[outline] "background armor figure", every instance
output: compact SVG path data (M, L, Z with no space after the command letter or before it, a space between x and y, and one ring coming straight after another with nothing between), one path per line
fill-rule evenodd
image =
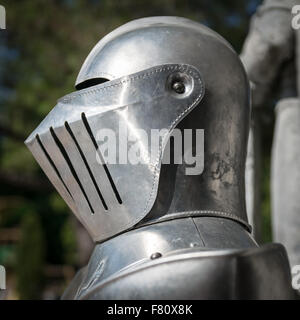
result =
M259 8L252 19L250 31L244 45L241 57L253 86L253 99L254 115L260 112L258 108L263 106L272 88L277 84L278 90L278 100L276 108L276 120L272 154L272 165L271 188L273 236L274 241L285 244L290 260L291 266L300 264L300 204L297 192L299 188L300 160L300 117L299 92L300 88L299 73L300 60L299 55L299 30L292 29L292 9L294 5L300 5L300 0L267 0ZM260 237L260 214L258 209L259 195L251 196L251 182L249 182L248 196L254 210L249 210L250 218L254 223L258 241ZM256 146L256 152L249 156L249 162L259 161L259 151ZM255 167L256 178L254 182L256 187L260 182L259 173L259 165ZM259 132L254 128L254 146L259 145ZM258 124L254 118L254 124L257 128Z

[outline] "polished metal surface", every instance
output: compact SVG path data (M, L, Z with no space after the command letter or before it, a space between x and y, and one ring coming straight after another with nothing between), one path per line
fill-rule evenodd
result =
M240 60L229 44L216 33L200 24L178 17L153 17L133 21L119 28L101 40L87 58L80 72L77 83L77 88L84 88L100 81L99 77L111 80L102 84L83 89L60 100L56 107L26 142L44 170L73 211L88 230L95 241L102 241L128 229L139 223L147 223L168 215L185 213L189 216L223 216L241 222L249 229L245 207L244 160L246 155L249 124L249 84ZM197 175L185 175L189 164L160 164L163 154L160 148L158 162L150 165L108 165L102 167L95 162L95 150L98 146L87 131L87 122L93 137L103 127L112 129L117 133L119 120L133 132L140 127L148 132L154 128L167 128L169 133L175 127L179 129L204 129L204 171ZM176 72L176 68L191 72L192 84L189 95L177 93L165 84L167 77ZM175 69L151 73L171 64ZM194 153L197 147L195 141L189 151ZM86 124L81 120L83 111L86 116ZM80 153L77 143L85 159Z
M212 47L217 46L226 50L230 50L235 56L235 53L228 42L217 33L203 25L188 19L180 17L162 16L137 19L125 24L111 32L98 42L86 59L81 69L76 81L76 86L80 86L86 81L98 78L102 78L111 80L140 71L158 64L173 63L185 63L197 66L201 63L201 59L205 58L202 63L208 62L210 57L205 55L205 53L213 54Z
M79 219L85 226L95 241L102 241L133 226L144 218L151 209L156 198L162 158L164 147L173 128L195 107L201 108L200 102L204 94L204 85L199 72L191 66L169 64L151 68L144 71L68 95L59 100L57 105L25 142L39 163L62 196ZM113 130L118 137L120 126L126 127L129 135L136 136L136 145L139 144L139 149L148 151L144 140L138 136L137 129L142 128L151 137L151 128L162 129L167 129L162 140L146 163L133 164L129 162L125 164L102 164L97 162L96 154L97 148L96 139L98 130L102 128ZM183 94L172 91L167 84L170 78L179 72L188 76L191 83L190 88Z
M200 108L196 108L179 123L177 127L181 129L204 129L205 134L204 141L205 146L204 169L202 175L190 176L185 175L186 164L171 166L162 165L157 197L151 212L145 217L146 221L156 219L164 215L187 211L200 215L199 211L213 211L226 212L233 217L238 217L247 223L244 189L244 169L247 146L247 140L249 128L249 84L243 67L237 55L226 41L212 30L200 24L187 19L175 17L151 17L136 20L128 23L118 28L99 41L87 58L81 70L76 83L79 88L89 86L89 81L104 78L110 80L163 63L185 63L193 66L199 70L205 83L206 93Z
M97 243L88 265L78 273L64 294L63 299L87 299L212 298L262 298L270 296L270 288L274 289L272 296L286 298L290 293L290 286L282 283L290 280L286 271L287 262L284 250L280 247L259 250L250 233L245 206L245 184L244 177L249 125L249 83L239 57L225 40L208 28L186 19L174 17L153 17L133 21L115 30L100 41L87 58L78 76L76 87L79 91L61 98L56 107L25 142L54 185ZM152 129L168 129L155 150L155 156L146 164L112 164L104 162L97 139L98 130L106 128L118 133L120 122L136 139L141 151L145 149L145 141L136 132L141 127L148 135ZM204 169L196 175L188 175L186 169L191 167L190 163L163 163L165 147L174 128L181 131L204 129ZM194 154L198 146L195 139L185 152ZM270 280L269 270L279 278L279 284L274 286ZM265 291L261 277L265 277L269 281ZM251 287L248 296L245 290L247 286ZM96 152L101 161L97 163Z
M245 250L234 250L204 251L200 252L193 249L176 252L165 257L149 261L143 265L121 272L95 287L80 298L87 300L94 299L150 299L155 300L160 299L183 299L187 300L208 299L296 299L296 293L291 286L291 277L286 252L281 244L270 244L262 247Z
M174 250L164 254L153 260L149 256L139 263L133 264L114 273L106 278L102 278L106 262L98 258L98 267L93 270L94 274L90 274L86 269L82 271L83 285L65 293L64 299L92 300L97 299L185 299L193 300L198 299L296 299L296 293L290 285L291 279L286 253L283 247L278 244L269 244L259 248L255 247L244 249L234 249L230 248L221 250L201 250L192 246L185 249Z
M243 226L231 220L222 218L210 217L185 217L172 220L155 223L132 230L99 244L97 244L90 259L88 266L78 274L64 294L63 299L80 299L97 286L113 276L125 270L135 268L153 260L153 256L157 258L164 257L175 251L193 248L197 251L237 249L245 248L251 248L257 246L250 233L245 230Z

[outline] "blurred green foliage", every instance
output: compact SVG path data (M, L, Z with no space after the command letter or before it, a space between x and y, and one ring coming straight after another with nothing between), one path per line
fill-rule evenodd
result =
M20 297L37 297L38 289L43 285L41 269L44 264L76 264L76 245L75 236L69 220L69 211L64 203L52 188L29 152L22 142L40 122L55 104L58 98L74 90L75 79L84 60L92 48L104 35L125 22L141 17L159 15L174 15L187 17L203 23L215 30L225 37L239 53L248 31L249 20L261 0L187 0L125 0L121 1L105 0L37 0L17 1L5 0L0 3L6 7L7 19L7 30L0 31L0 177L0 227L8 227L19 226L22 220L22 239L19 245L16 267ZM264 139L264 183L263 208L265 240L271 241L269 214L269 155L272 138L267 132L273 124L273 109L267 109L262 120Z
M34 212L29 212L23 216L21 227L21 238L18 244L17 251L16 268L17 282L17 286L20 299L40 299L41 297L44 276L45 254L44 237L42 228L38 214Z
M271 211L270 190L270 157L266 156L263 160L262 168L263 172L262 179L262 193L261 197L262 197L261 207L262 219L262 242L264 243L273 241L272 240L271 219Z
M62 251L64 254L63 259L66 264L71 265L76 265L77 261L76 256L77 256L76 247L76 240L72 223L71 224L70 219L66 219L66 220L61 230L61 239L63 246Z

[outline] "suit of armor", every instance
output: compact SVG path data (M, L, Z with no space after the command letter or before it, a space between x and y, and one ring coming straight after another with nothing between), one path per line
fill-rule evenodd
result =
M300 264L300 205L298 193L300 186L300 181L299 177L300 171L299 165L300 161L300 112L299 95L300 85L299 74L300 58L299 54L300 36L300 29L293 29L293 19L299 20L299 13L300 7L293 13L293 6L300 6L300 0L265 0L252 19L249 34L245 42L241 57L250 80L253 85L253 101L254 113L259 113L259 108L263 106L272 88L277 84L276 122L273 143L271 166L271 190L273 235L274 241L282 243L286 247L290 261L292 267ZM254 222L254 229L259 229L260 219L258 210L248 210L250 220ZM252 201L251 182L248 183L248 188L249 203L253 203L252 208L256 207L256 200ZM257 159L260 154L251 154L248 159ZM254 143L259 142L260 137L254 134L255 139ZM254 179L254 184L260 184L259 180ZM298 19L296 14L298 11Z
M230 45L219 35L202 25L186 19L175 17L153 17L132 21L116 29L101 40L90 53L83 65L76 81L78 91L62 98L41 124L26 140L26 144L59 192L96 242L96 246L87 266L80 271L64 294L63 299L140 299L287 298L294 297L287 258L283 246L274 244L259 248L253 239L245 208L244 176L249 124L249 83L241 61ZM174 131L182 137L184 148L178 153L185 161L177 161L177 144L170 142ZM151 149L151 157L148 151L148 139L158 129L162 137ZM102 140L103 129L120 137L116 145L114 139ZM132 156L131 147L138 151L140 162L126 161ZM108 155L110 148L115 151L115 164ZM185 138L187 133L195 134L191 144ZM199 160L194 163L187 161L193 154ZM130 143L123 140L125 134L131 137ZM196 139L199 128L205 134ZM170 161L163 161L168 152ZM124 160L124 149L129 158ZM203 139L203 148L198 148Z

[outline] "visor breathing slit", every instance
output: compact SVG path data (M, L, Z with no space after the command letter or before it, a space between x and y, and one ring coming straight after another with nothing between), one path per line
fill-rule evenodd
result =
M65 160L68 165L70 170L73 175L74 178L78 184L85 198L92 213L93 215L95 212L80 181L76 172L67 153L63 145L55 133L52 127L50 127L50 132L56 144Z
M52 167L56 173L58 177L67 191L71 198L74 200L74 199L72 195L64 181L61 176L56 166L51 158L49 154L45 148L38 134L36 135L36 139L40 147L44 153L47 159Z
M70 127L67 121L66 120L65 125L66 129L70 135L74 142L78 150L85 165L91 178L97 192L105 210L108 210L108 207L101 193L97 183L96 183L94 175L93 175L89 165L86 158L83 153Z
M117 189L109 171L107 165L106 165L99 148L98 147L96 140L92 132L91 128L85 115L85 113L82 113L81 116L83 123L91 140L94 145L97 152L100 158L104 169L108 179L109 179L111 186L114 192L116 198L120 205L121 203L122 205L122 200Z

